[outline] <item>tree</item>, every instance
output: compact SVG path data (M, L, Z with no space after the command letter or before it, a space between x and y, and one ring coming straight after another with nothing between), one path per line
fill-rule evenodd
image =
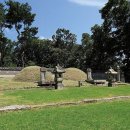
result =
M114 49L119 59L120 58L121 63L124 63L126 70L129 70L130 68L130 36L129 32L130 26L130 6L128 1L126 0L109 0L107 4L102 8L100 12L101 12L102 17L104 20L103 24L104 30L108 35L114 39L115 43L116 44L113 44L111 48L115 48Z
M52 38L54 42L54 47L62 49L66 49L64 48L71 50L73 46L76 42L76 35L71 33L69 30L62 28L64 29L59 29L61 28L57 29L56 33L52 36Z
M10 25L7 24L6 19L6 13L7 13L5 8L4 7L4 6L1 2L0 5L0 66L4 66L5 64L5 58L10 57L10 54L12 46L12 42L8 39L5 37L4 31L6 28L10 28Z
M115 40L108 34L104 31L104 27L103 26L95 25L95 26L91 28L92 32L93 45L92 54L92 60L91 67L92 65L93 69L104 70L108 69L110 66L114 66L116 62L116 54L113 47L113 44L115 44Z
M28 5L28 3L23 4L23 3L16 2L12 0L8 0L6 3L6 4L8 8L7 7L7 12L6 16L7 18L7 22L12 26L14 26L18 34L17 39L19 40L21 34L21 30L25 29L26 28L31 26L33 21L34 21L35 15L36 14L32 14L31 11L31 9L32 11L31 6Z
M0 3L0 32L1 38L4 32L4 30L6 26L5 23L6 25L6 18L5 14L6 10L4 9L4 5Z
M4 42L5 38L4 40L4 36L5 22L5 12L4 5L0 3L0 47L1 49ZM0 49L0 66L2 66L3 62L3 55Z
M82 36L81 43L82 41L81 48L82 46L81 51L80 55L81 53L80 59L81 64L80 62L80 68L85 71L87 71L87 68L89 68L91 64L91 58L92 50L93 42L90 35L87 33L83 33Z
M47 39L42 40L38 39L37 39L33 41L33 45L32 43L30 48L29 46L30 51L28 52L33 52L32 57L30 54L30 58L32 62L33 60L37 65L47 67L54 67L54 58L52 45L52 41Z
M2 37L0 41L0 51L1 55L0 60L1 65L0 66L5 66L10 65L8 66L12 65L12 58L11 60L12 56L11 58L12 54L12 50L14 45L12 41L11 43L11 40L7 39L6 37ZM8 64L7 62L8 59Z
M17 39L18 40L18 44L17 48L20 47L21 57L22 66L25 66L25 58L26 60L25 53L25 47L28 41L29 43L33 37L34 38L37 33L38 28L32 27L31 26L34 20L35 16L35 14L31 13L31 6L28 5L28 3L22 3L16 2L12 0L9 0L6 2L7 8L8 6L7 11L6 17L7 19L7 23L10 24L11 27L14 27L18 34Z
M57 29L56 34L55 33L52 37L53 41L53 55L55 60L55 64L54 62L55 66L57 64L63 65L61 66L68 67L70 64L69 57L71 56L71 52L74 45L75 43L76 45L76 35L71 33L70 31L65 29L59 29L61 28Z
M27 58L29 53L28 52L28 47L27 49L28 45L28 44L32 44L33 40L38 38L35 37L35 36L37 33L38 32L36 27L31 27L29 28L28 26L27 29L26 27L22 33L21 31L21 36L19 40L19 41L21 44L20 50L22 55L22 63L24 67L26 65L28 61Z

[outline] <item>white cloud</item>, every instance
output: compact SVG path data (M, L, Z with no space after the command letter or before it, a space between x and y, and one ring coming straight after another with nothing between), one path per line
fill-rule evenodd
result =
M46 39L44 36L40 36L39 39L42 39L40 40Z
M103 7L108 0L69 0L67 1L71 2L84 6L90 6L99 7Z
M46 41L46 39L51 40L53 39L51 38L47 38L43 36L38 37L40 38L38 39L43 40L45 39Z

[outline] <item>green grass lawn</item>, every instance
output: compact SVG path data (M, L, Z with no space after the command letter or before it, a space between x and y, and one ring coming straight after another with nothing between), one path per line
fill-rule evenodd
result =
M40 109L30 110L24 111L12 112L0 113L0 130L129 130L130 128L130 102L129 100L127 101L122 101L105 103L101 103L84 105L76 106L63 107L59 107Z
M25 111L9 112L0 112L0 130L130 130L129 122L130 124L130 100L125 101L120 101L105 103L100 103L84 105L75 106L61 107L55 107L40 109L34 109ZM76 101L84 99L109 97L116 96L130 96L130 85L125 86L109 87L88 86L79 88L80 87L66 87L62 90L49 90L40 88L36 88L24 90L18 90L0 91L0 107L3 106L18 104L26 105L35 105L40 104L40 105L48 103L71 101ZM0 89L13 88L35 87L37 85L33 83L17 82L14 81L10 78L2 78L0 81Z
M35 89L25 90L20 90L2 91L0 93L0 106L10 105L17 104L29 104L27 105L36 104L43 104L53 102L73 101L82 100L80 99L95 98L109 97L116 96L130 96L130 86L109 87L94 87L90 86L92 87L80 87L82 88L77 87L65 88L62 90L48 90L39 88Z

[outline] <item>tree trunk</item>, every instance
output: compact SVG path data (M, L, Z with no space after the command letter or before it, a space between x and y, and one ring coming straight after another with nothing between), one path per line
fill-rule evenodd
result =
M22 62L22 67L25 67L25 63L24 56L24 51L23 51L21 56Z

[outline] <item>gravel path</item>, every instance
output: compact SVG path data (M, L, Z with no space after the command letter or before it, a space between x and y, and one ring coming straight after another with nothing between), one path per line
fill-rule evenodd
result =
M105 98L91 99L85 99L77 101L71 102L64 102L52 103L41 105L13 105L2 107L0 107L0 112L13 111L21 110L25 110L37 108L53 107L60 106L68 106L73 105L86 104L91 103L104 102L108 102L118 100L123 100L130 99L130 96L116 96L118 97Z
M2 107L1 106L0 111L5 111L18 110L30 109L32 107L28 105L10 105L12 106L8 106Z

